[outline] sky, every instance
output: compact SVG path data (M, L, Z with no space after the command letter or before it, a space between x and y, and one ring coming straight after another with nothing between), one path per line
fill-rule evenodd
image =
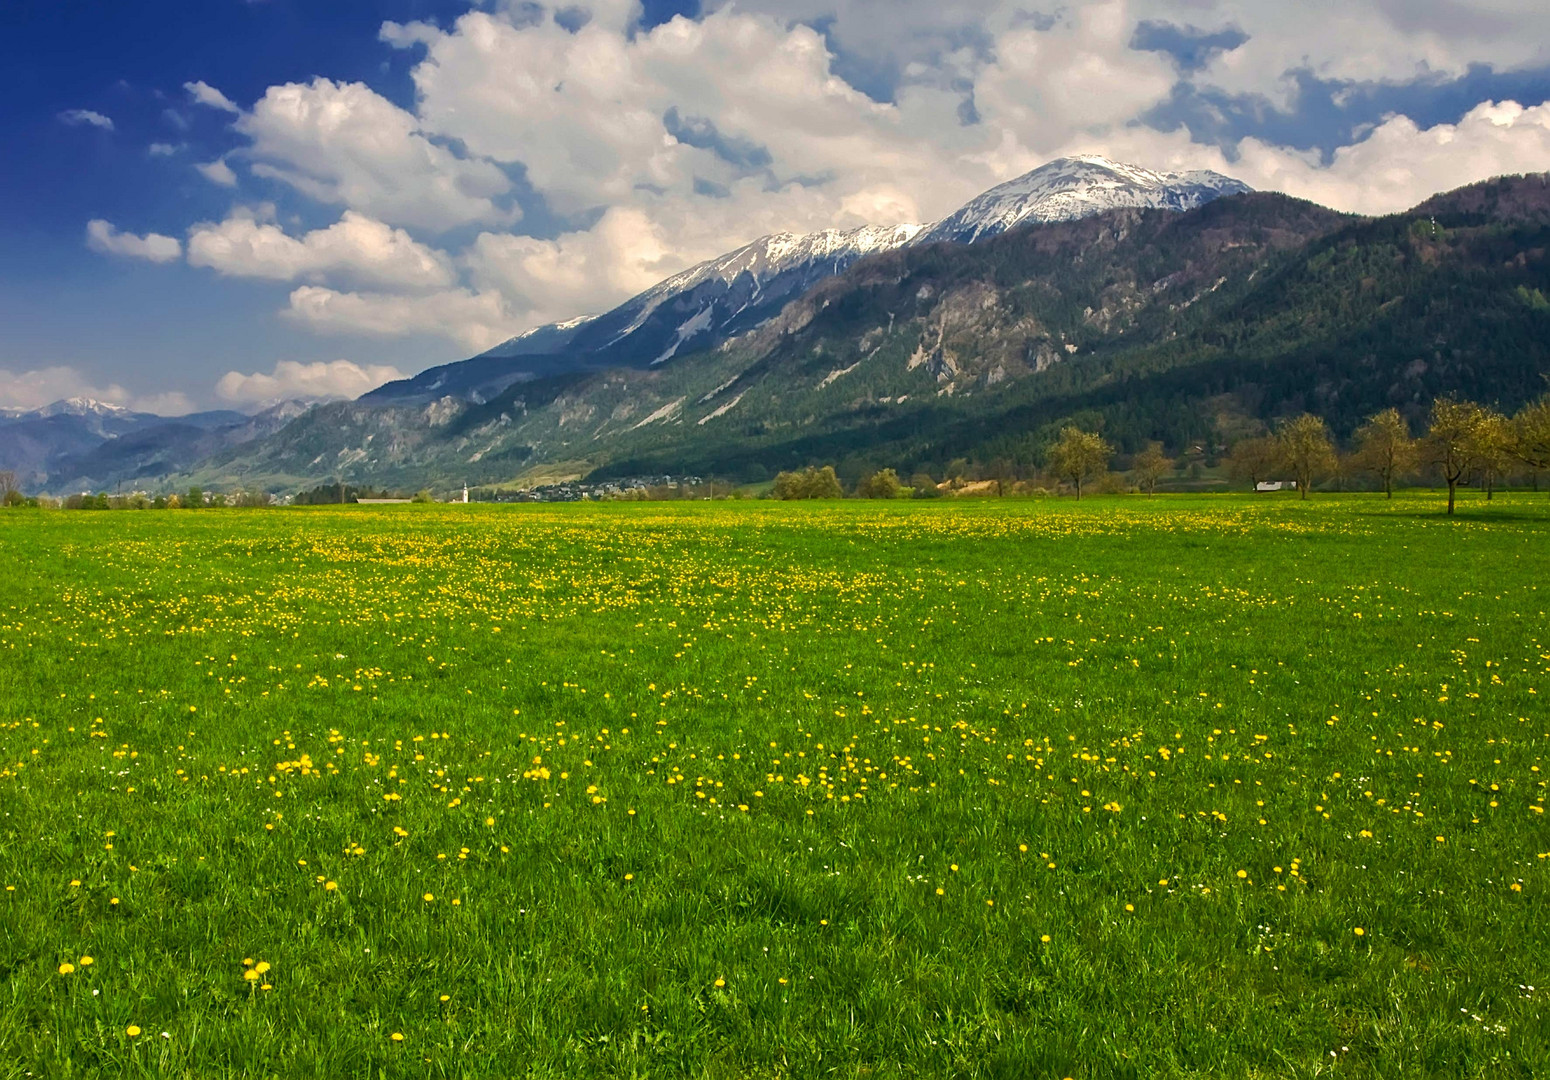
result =
M209 407L253 410L283 398L353 397L385 381L475 354L533 326L606 310L666 276L770 232L936 220L985 189L1063 155L1093 152L1157 169L1207 168L1346 211L1378 214L1402 210L1437 192L1503 173L1550 171L1550 4L1532 0L653 0L199 0L7 0L0 8L0 136L8 150L0 175L0 408L34 408L65 396L88 396L170 416Z

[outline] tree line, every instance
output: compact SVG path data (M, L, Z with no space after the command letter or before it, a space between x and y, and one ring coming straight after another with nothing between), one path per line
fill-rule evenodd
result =
M1255 488L1270 481L1292 481L1304 500L1317 483L1333 479L1342 487L1358 474L1372 477L1391 499L1395 485L1417 475L1440 481L1448 489L1448 514L1454 513L1458 485L1471 483L1484 489L1488 500L1516 469L1531 474L1537 490L1539 474L1550 468L1550 395L1544 395L1509 417L1488 406L1448 396L1433 400L1425 433L1414 435L1405 416L1393 407L1374 413L1356 428L1350 448L1338 446L1325 420L1308 412L1280 420L1269 434L1239 439L1224 460L1229 477ZM1042 478L1080 498L1096 486L1110 491L1116 486L1109 468L1116 450L1099 432L1068 423L1044 450ZM778 499L843 498L847 493L832 465L779 473L770 495ZM857 498L937 497L942 487L929 473L916 473L906 485L891 467L866 474L853 489ZM1002 461L976 470L960 458L946 468L946 486L963 488L966 476L985 492L1030 491L1019 470ZM1133 488L1153 495L1159 482L1181 465L1153 440L1130 458L1128 479Z

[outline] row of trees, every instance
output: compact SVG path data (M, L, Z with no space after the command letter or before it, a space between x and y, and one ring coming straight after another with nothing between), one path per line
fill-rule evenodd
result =
M1434 399L1425 436L1414 437L1405 418L1393 407L1372 415L1355 431L1354 448L1346 454L1334 442L1323 419L1307 413L1281 422L1274 434L1241 441L1233 447L1228 463L1230 475L1253 485L1282 475L1295 480L1303 499L1317 480L1364 471L1377 479L1390 498L1396 482L1420 470L1431 470L1448 488L1448 513L1454 513L1457 485L1476 481L1491 499L1495 487L1519 464L1535 474L1550 468L1550 394L1524 407L1511 419L1484 405L1449 397Z
M1353 447L1348 452L1337 446L1324 419L1307 413L1280 421L1271 434L1240 440L1225 461L1230 475L1253 486L1265 481L1292 479L1304 500L1316 483L1333 476L1342 482L1358 473L1370 474L1390 497L1397 482L1425 470L1448 487L1448 513L1454 513L1458 485L1477 482L1490 498L1495 488L1519 465L1536 475L1550 468L1550 394L1508 417L1484 405L1444 397L1433 401L1426 433L1417 438L1398 409L1389 408L1372 415L1356 430ZM1112 486L1108 469L1115 449L1098 433L1067 424L1044 452L1046 474L1081 497L1095 482ZM772 494L779 499L841 498L846 494L833 466L779 473ZM918 473L906 485L892 468L871 472L855 488L858 498L932 497L940 492L930 475ZM1130 481L1139 489L1153 495L1159 481L1180 467L1155 440L1130 459ZM993 469L987 480L1002 494L1011 478Z

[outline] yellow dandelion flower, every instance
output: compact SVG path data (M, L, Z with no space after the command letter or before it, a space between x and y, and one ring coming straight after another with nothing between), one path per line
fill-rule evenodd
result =
M264 974L271 970L271 966L268 962L260 961L255 965L254 970L260 975Z
M129 1038L137 1038L141 1033L141 1029L139 1026L131 1024L126 1027L125 1032Z
M429 903L434 902L435 898L434 894L427 892L423 895L424 902Z
M725 987L725 982L724 978L718 977L713 984L717 989Z
M390 1035L390 1039L394 1042L404 1042L404 1035L399 1032L395 1032Z
M94 962L94 958L88 954L80 958L78 966L85 967L91 966Z
M1353 931L1354 935L1360 937L1365 936L1365 932L1364 928L1360 927L1355 927Z
M69 962L62 962L58 968L59 975L66 976L75 971L75 965Z
M1047 934L1043 934L1040 939L1042 943L1050 943L1051 939L1051 936Z

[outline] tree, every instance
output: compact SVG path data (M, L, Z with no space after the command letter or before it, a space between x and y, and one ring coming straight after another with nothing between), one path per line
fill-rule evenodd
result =
M1483 411L1477 404L1446 397L1434 399L1431 407L1429 430L1423 442L1424 456L1438 471L1448 488L1448 515L1454 514L1456 486L1474 469L1480 448Z
M1491 501L1495 487L1511 468L1513 457L1513 428L1510 420L1492 409L1482 408L1480 413L1479 428L1476 434L1476 470L1486 491L1487 501Z
M774 497L782 500L837 498L843 497L843 492L833 466L826 465L820 470L810 466L801 472L782 472L777 475L773 491Z
M190 487L183 501L183 506L191 509L200 508L205 505L203 492L198 486Z
M1174 462L1164 453L1161 442L1152 441L1132 459L1132 471L1140 487L1144 488L1149 496L1154 494L1157 481L1165 474L1175 467Z
M1306 499L1315 478L1328 472L1334 467L1335 451L1324 419L1305 413L1281 422L1276 433L1281 460L1297 481L1301 499Z
M1276 472L1279 461L1279 447L1276 440L1267 435L1243 440L1233 446L1228 461L1229 476L1241 482L1247 482L1253 491L1261 481L1267 480Z
M1382 483L1387 497L1392 499L1394 479L1414 468L1418 457L1418 444L1411 435L1407 421L1396 409L1391 408L1372 415L1355 433L1357 445L1356 458L1359 467L1377 476Z
M874 499L893 499L898 497L903 487L895 470L891 468L885 468L874 473L862 482L859 493L863 498Z
M1049 453L1049 465L1059 478L1070 482L1074 486L1078 502L1081 497L1083 484L1089 478L1106 470L1114 449L1099 434L1083 431L1073 426L1066 426Z
M931 476L924 471L913 474L910 480L913 498L935 498L940 496L940 492Z
M1540 471L1550 469L1550 393L1526 405L1513 417L1513 454L1532 471L1536 490Z

